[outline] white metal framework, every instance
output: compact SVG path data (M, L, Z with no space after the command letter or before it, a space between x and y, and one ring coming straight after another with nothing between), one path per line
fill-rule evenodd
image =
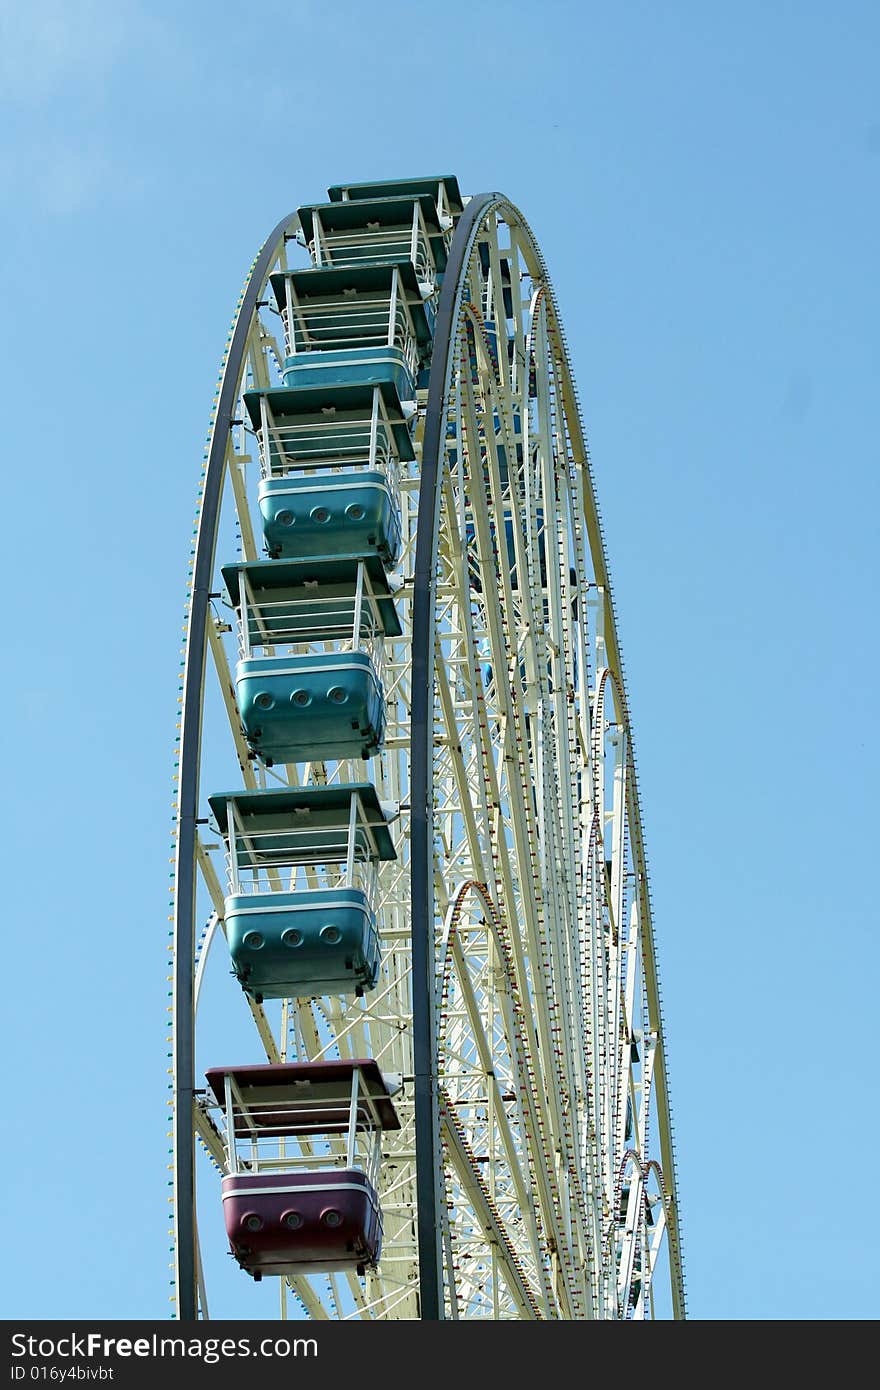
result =
M182 1158L193 1121L202 1148L224 1166L223 1142L204 1097L200 1075L216 1059L182 1047L194 980L200 1008L205 998L205 954L223 922L223 843L205 823L207 793L236 786L361 782L366 772L381 799L401 806L393 829L397 860L377 864L382 965L378 986L365 996L283 1000L262 1006L225 980L226 1008L251 1011L256 1029L252 1061L371 1057L404 1081L395 1101L402 1128L383 1136L377 1180L386 1237L378 1270L280 1280L282 1317L412 1319L426 1316L417 1188L426 1167L434 1169L440 1294L435 1315L458 1320L684 1317L682 1273L664 1042L632 741L609 580L589 464L556 303L536 241L516 207L496 195L475 201L466 235L460 222L457 260L451 255L437 457L424 456L428 390L419 390L412 462L393 459L403 535L395 598L403 635L382 639L370 630L385 681L385 749L371 760L265 767L247 752L234 697L235 621L223 610L218 566L237 542L242 560L263 559L253 519L261 468L260 441L241 399L243 391L278 384L283 360L321 331L322 307L305 315L290 295L279 317L262 290L273 270L285 270L290 241L306 242L295 217L263 249L247 313L238 312L229 343L243 347L234 370L226 362L208 449L222 454L223 498L210 517L202 508L194 552L210 552L201 578L196 567L187 611L186 680L182 685L184 754L188 708L199 702L198 738L190 737L190 772L183 766L175 832L174 1208L178 1316L209 1315L210 1271L202 1271L194 1226L191 1262L185 1212L194 1209L194 1178ZM422 922L411 879L415 569L429 462L437 489L428 604L429 799L434 881L424 887L434 912ZM417 1140L413 933L425 931L433 964L434 1138L429 1151ZM356 328L415 351L401 300L383 308L385 328L370 306L351 310ZM410 228L423 292L438 307L427 242L418 214ZM347 239L324 234L317 218L309 247L314 263L339 265ZM207 1167L198 1171L200 1223L220 1206ZM193 952L179 924L191 907L196 919L209 923ZM202 634L193 615L203 590L207 615ZM448 244L456 249L449 211L442 209ZM372 441L384 409L376 393Z

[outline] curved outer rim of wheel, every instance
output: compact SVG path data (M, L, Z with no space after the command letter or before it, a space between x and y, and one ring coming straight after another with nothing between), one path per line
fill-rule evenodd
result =
M528 237L546 285L550 318L557 337L566 417L573 432L584 488L583 509L598 583L605 589L607 657L626 712L625 686L604 547L578 404L554 292L543 255L523 215L501 192L476 194L467 204L454 233L438 309L429 385L419 496L414 592L412 672L412 772L411 861L413 921L423 923L426 930L413 932L413 982L417 1152L433 1159L417 1164L418 1224L423 1317L442 1317L442 1277L439 1232L442 1177L440 1170L435 1007L433 852L431 767L434 685L434 572L440 509L441 461L454 348L467 268L481 224L496 211L513 218ZM659 1040L654 1070L659 1116L662 1164L667 1195L667 1233L671 1262L673 1316L686 1316L666 1067L647 874L640 874L644 966L652 1024ZM632 850L637 864L645 863L637 784L632 776L627 789Z
M528 238L544 281L562 381L563 402L577 454L584 492L583 509L597 581L605 590L607 658L626 710L625 690L606 560L576 396L555 299L542 254L521 212L500 193L483 193L468 200L453 236L438 307L428 391L418 508L413 602L411 796L412 993L420 1309L423 1321L444 1318L441 1230L443 1182L440 1140L435 992L432 797L432 739L434 684L434 574L440 510L441 459L455 344L469 263L481 224L494 212L513 218ZM198 528L192 560L181 715L173 931L173 1113L174 1165L173 1184L175 1296L178 1320L194 1321L200 1313L195 1206L194 1069L194 979L197 823L208 615L229 429L253 316L268 272L299 220L293 213L278 222L253 263L238 304L221 371L205 465ZM640 875L644 972L659 1045L654 1067L665 1189L674 1317L684 1317L684 1298L666 1070L647 877ZM637 786L632 776L627 789L632 850L637 863L645 864Z
M226 460L227 437L251 324L262 286L278 252L298 220L293 213L279 221L254 260L238 304L221 371L210 434L191 580L182 700L177 829L175 860L173 1014L174 1023L173 1098L175 1265L175 1283L178 1320L193 1321L198 1319L198 1283L195 1205L194 1066L194 980L197 820L209 601Z
M415 1112L420 1290L422 1318L442 1318L443 1306L440 1229L443 1184L440 1163L435 1004L432 796L432 746L434 679L434 572L440 501L440 464L445 418L444 402L449 394L455 326L462 300L465 272L480 224L497 200L498 194L480 194L470 199L456 228L439 301L429 381L418 510L413 609L412 676L412 730L411 891L413 915L412 974ZM419 1161L430 1154L430 1162Z

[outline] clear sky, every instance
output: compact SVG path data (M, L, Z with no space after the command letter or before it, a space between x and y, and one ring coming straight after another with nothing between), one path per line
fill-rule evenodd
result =
M603 512L635 724L667 1026L690 1314L701 1319L878 1317L871 1163L878 1146L876 1055L878 952L876 779L880 71L880 7L868 0L741 0L738 5L450 0L444 5L263 0L259 6L160 0L0 0L0 351L9 411L3 431L6 707L3 728L5 1200L10 1204L0 1301L5 1317L167 1317L165 1082L166 895L180 623L198 475L218 364L239 289L258 245L282 216L336 182L454 171L467 193L501 189L525 211L547 255L567 327Z

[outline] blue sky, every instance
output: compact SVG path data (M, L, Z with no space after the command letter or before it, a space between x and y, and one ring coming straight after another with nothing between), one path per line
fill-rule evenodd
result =
M261 6L129 0L44 0L39 7L0 2L0 352L10 408L3 434L8 560L3 788L8 985L4 1020L7 1087L6 1194L27 1241L4 1260L0 1296L7 1318L166 1317L168 1310L164 1115L165 903L178 648L196 485L218 363L241 282L262 239L283 215L336 182L453 170L468 193L500 188L525 211L545 250L562 305L603 511L635 725L667 1022L690 1313L704 1319L877 1317L863 1162L878 1146L874 1065L878 916L871 880L876 861L878 398L880 102L880 10L871 3L584 3L454 0L441 7L266 0Z

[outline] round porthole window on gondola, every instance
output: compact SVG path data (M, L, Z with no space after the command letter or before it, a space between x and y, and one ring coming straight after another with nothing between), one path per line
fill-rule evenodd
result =
M254 704L261 710L268 710L274 707L275 702L271 694L267 692L261 692L255 698Z
M259 1232L264 1226L263 1220L257 1213L246 1213L242 1219L242 1224L244 1228L251 1232Z
M304 1225L304 1219L302 1214L296 1211L288 1211L283 1214L282 1219L282 1224L290 1230L298 1230Z
M331 923L322 927L319 934L321 939L325 944L334 945L338 943L341 937L341 932L337 925Z
M316 522L320 524L324 524L330 520L330 513L329 509L323 506L318 506L311 510L311 518Z
M254 931L249 931L242 937L243 945L253 950L260 949L264 944L264 937L260 932Z
M338 1228L342 1223L342 1215L338 1210L330 1208L321 1213L321 1219L322 1223L329 1228Z
M294 524L294 515L292 511L288 509L282 509L277 512L275 518L277 523L288 528Z
M281 941L287 946L292 948L299 947L303 942L303 935L302 931L296 928L289 928L281 933Z
M335 704L340 705L346 702L348 697L346 691L340 687L333 687L328 692L328 697L329 701Z
M291 703L299 707L303 707L308 706L311 702L311 696L307 690L298 689L292 692L290 699Z
M346 515L351 519L357 521L361 520L364 515L364 508L361 504L353 503L346 510Z

